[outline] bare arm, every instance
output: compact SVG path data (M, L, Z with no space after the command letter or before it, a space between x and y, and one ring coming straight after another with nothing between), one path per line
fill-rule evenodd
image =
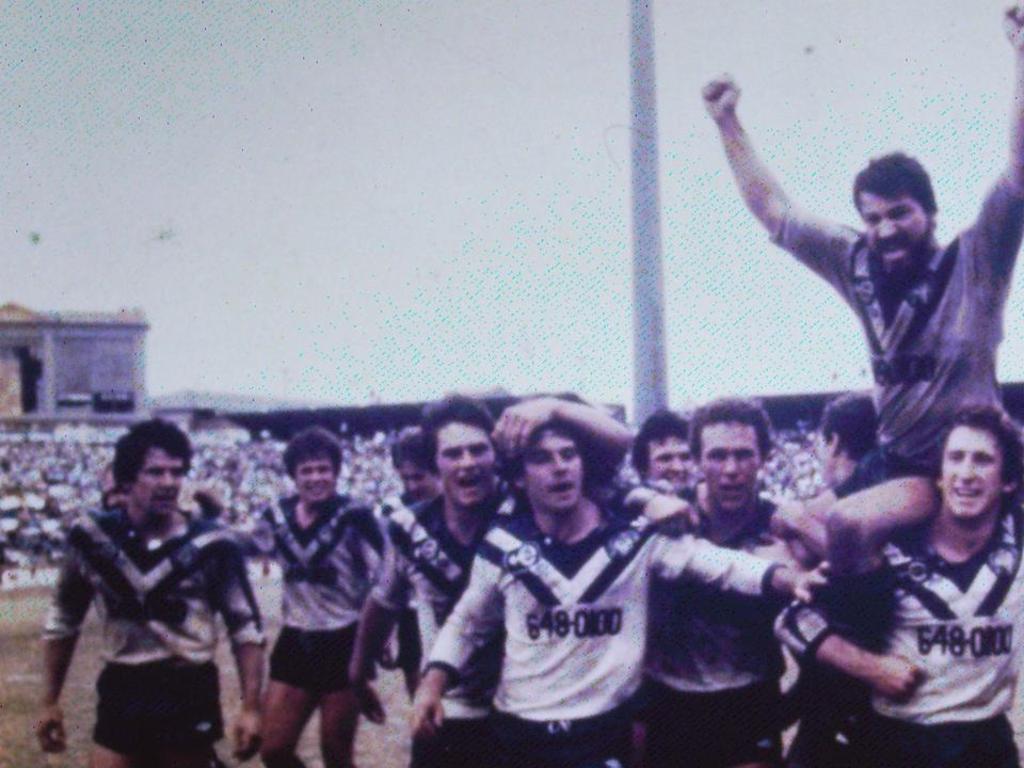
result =
M378 603L372 595L366 599L359 620L355 644L350 661L348 674L353 689L359 701L361 713L374 723L383 723L386 717L384 709L376 692L369 683L373 673L374 660L378 657L389 635L397 617L397 612Z
M708 83L702 93L707 110L717 125L726 155L743 200L752 213L773 236L777 234L791 207L790 202L774 176L757 154L736 113L736 107L740 93L739 89L729 76L723 76Z
M423 677L417 689L414 701L412 719L412 731L414 737L423 738L430 738L435 736L438 730L443 725L444 715L442 697L450 682L450 676L447 670L441 667L430 667Z
M260 704L263 678L264 650L262 644L245 642L232 646L237 668L242 708L233 726L234 755L243 761L253 756L259 748L260 730Z
M895 531L924 522L938 511L937 490L930 479L921 477L909 477L889 481L853 494L836 502L828 514L827 523L827 558L836 574L860 572L873 566L882 548Z
M555 419L572 423L585 431L599 443L614 463L622 460L631 445L632 435L629 429L600 408L586 404L550 397L544 397L524 401L505 409L495 426L494 437L499 447L511 454L517 453L524 447L531 432L540 424Z
M924 677L923 671L902 657L878 655L867 651L838 635L832 634L823 640L819 646L815 657L818 661L829 665L867 684L876 694L895 701L907 701Z
M63 725L63 714L58 702L74 653L78 638L78 634L61 637L43 639L43 676L44 688L40 711L36 725L36 733L41 749L45 752L62 752L66 747L66 737Z
M43 701L44 706L56 705L59 701L61 692L71 663L78 639L78 634L64 637L43 639L44 688Z
M372 677L374 661L380 653L396 620L397 613L379 603L371 597L365 601L359 620L355 644L350 661L348 674L351 683L356 686L365 684Z
M1024 4L1018 2L1006 12L1004 24L1006 34L1014 50L1015 74L1015 83L1011 108L1011 117L1008 177L1017 191L1024 191Z

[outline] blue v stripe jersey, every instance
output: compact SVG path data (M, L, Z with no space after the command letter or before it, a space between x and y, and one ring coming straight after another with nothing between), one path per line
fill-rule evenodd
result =
M380 566L383 548L383 535L371 509L349 505L346 497L336 496L324 504L313 524L303 529L296 521L297 497L287 498L265 511L252 539L263 553L275 556L280 563L284 577L283 598L283 625L306 631L324 631L342 629L356 622Z
M886 653L904 657L923 670L925 678L909 701L899 703L876 696L872 705L881 715L924 725L985 720L1007 712L1011 707L1018 673L1024 602L1024 579L1021 568L1023 520L1019 509L1004 515L995 536L988 546L967 562L953 565L939 557L919 536L909 543L891 544L885 548L885 579L876 574L869 579L879 593L886 588L889 594L871 594L871 590L859 590L867 604L888 604L891 608L882 645ZM776 628L778 636L797 653L813 651L829 632L837 631L845 636L861 628L818 607L792 605L780 618ZM854 605L847 610L856 616Z
M264 642L258 609L249 583L241 551L231 533L219 525L205 521L192 521L160 545L150 550L135 533L122 511L82 516L69 529L66 554L44 629L44 638L76 636L91 603L95 605L103 625L102 657L108 662L134 665L170 659L199 663L212 662L217 641L216 613L221 614L233 644Z
M479 541L464 545L450 534L444 520L443 497L424 504L408 507L393 504L384 514L388 521L385 554L378 581L370 598L389 610L399 610L411 604L415 606L422 647L428 651L434 643L439 630L465 589ZM481 639L478 648L467 661L458 684L446 692L444 699L446 712L450 718L483 718L490 710L500 664L501 636ZM496 503L488 510L481 511L489 520Z
M505 632L500 682L494 700L496 710L533 721L574 720L608 712L628 700L640 685L648 619L648 592L651 576L692 580L752 595L761 595L773 564L745 553L723 549L691 536L668 538L641 518L631 523L605 516L608 522L576 544L563 544L543 536L528 513L500 520L488 531L475 559L468 587L441 631L429 662L461 673L477 647L497 633Z

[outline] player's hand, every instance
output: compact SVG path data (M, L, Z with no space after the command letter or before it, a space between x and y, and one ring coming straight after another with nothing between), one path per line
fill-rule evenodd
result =
M444 721L444 713L442 699L446 677L442 674L438 674L437 670L431 669L424 676L416 692L413 704L412 721L412 732L414 738L435 738Z
M63 752L66 748L66 736L63 721L63 712L58 704L44 706L41 711L35 727L36 736L43 752L50 753Z
M816 594L829 584L829 562L823 561L816 567L807 571L797 573L794 581L793 594L796 599L806 603L812 602Z
M261 722L258 710L250 709L243 709L234 721L232 730L233 754L237 759L242 761L247 760L256 754L260 746L260 732Z
M508 455L516 455L524 449L529 436L536 427L552 419L561 401L551 396L528 400L506 408L496 423L492 436L497 446Z
M375 690L369 683L362 681L353 683L353 691L357 699L360 711L364 717L372 723L377 724L383 724L386 719L386 714L380 699Z
M699 529L700 524L700 517L694 506L685 500L675 496L658 493L643 505L643 515L652 522L657 523L669 520L681 522L689 532Z
M875 668L869 676L868 681L875 692L881 696L896 702L905 702L911 697L925 677L925 673L918 667L906 659L898 656L879 656Z
M739 97L740 91L730 75L725 74L708 82L702 89L702 94L706 108L712 118L717 122L734 114Z
M1019 52L1024 52L1024 3L1018 2L1006 11L1004 19L1004 30L1008 39L1013 47Z

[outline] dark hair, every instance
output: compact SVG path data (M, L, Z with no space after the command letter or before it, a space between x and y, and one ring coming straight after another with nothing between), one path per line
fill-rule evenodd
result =
M429 455L426 446L426 440L423 430L417 426L410 426L401 430L390 448L392 465L397 469L402 464L408 462L421 469L430 471Z
M1021 492L1022 478L1024 478L1024 447L1019 426L999 406L989 405L969 404L958 409L943 434L942 441L943 452L951 433L958 427L962 426L986 432L993 436L1000 447L1002 455L1002 470L1001 475L1003 482L1016 484L1011 496L1015 496Z
M930 215L934 215L937 210L934 193L929 175L917 160L901 152L896 152L872 159L867 166L856 175L853 188L853 201L858 211L861 209L860 194L866 192L890 199L904 195L911 197Z
M698 462L702 452L702 432L707 426L725 423L737 423L749 426L755 430L758 450L762 461L766 460L773 444L769 417L758 401L738 398L721 398L712 401L698 408L691 421L690 436L691 453Z
M426 468L433 472L437 473L437 435L442 428L453 423L464 423L478 428L487 434L489 440L494 427L493 417L482 402L465 396L454 395L424 406L421 422L424 440L424 448L427 460Z
M686 419L677 413L667 410L659 410L654 413L643 422L636 436L632 447L631 460L632 465L641 477L645 476L649 468L650 462L650 444L656 441L663 441L673 436L686 444L689 438L689 425Z
M862 393L850 393L836 397L827 403L822 414L820 428L823 437L830 441L833 435L838 436L839 446L852 460L858 461L877 447L877 417L873 402L869 395Z
M158 419L153 419L136 424L117 440L114 451L114 459L112 465L115 484L123 487L133 484L145 463L147 453L153 448L161 449L169 455L182 460L186 472L191 468L192 451L189 439L181 429L172 423Z
M513 456L505 456L502 465L503 473L507 481L515 481L523 476L526 455L543 437L546 433L553 433L573 441L580 456L583 467L584 492L588 494L609 482L613 477L616 467L609 463L587 432L572 422L556 418L539 424L530 432L522 451Z
M336 437L324 427L314 426L304 429L291 438L286 447L283 456L286 469L290 477L295 478L298 465L306 461L326 457L330 462L336 474L340 471L342 459L342 448Z

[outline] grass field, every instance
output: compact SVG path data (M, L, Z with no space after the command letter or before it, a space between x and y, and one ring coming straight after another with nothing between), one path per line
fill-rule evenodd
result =
M91 618L86 622L62 697L69 747L67 752L57 756L45 756L39 751L32 731L41 689L41 663L39 651L39 635L49 598L49 590L32 589L25 591L0 593L0 768L78 768L86 764L95 712L95 682L101 667L98 652L98 624ZM408 762L408 701L399 675L384 672L377 686L387 707L388 721L383 727L361 722L356 745L357 764L363 768L404 768ZM221 671L222 697L226 724L230 723L237 707L237 680L227 644L223 641L217 658ZM271 641L276 637L279 624L280 591L272 581L255 583ZM310 722L300 746L300 756L310 768L321 766L314 722ZM220 745L221 756L230 767L236 765L225 740ZM257 758L244 764L251 766L262 765Z

